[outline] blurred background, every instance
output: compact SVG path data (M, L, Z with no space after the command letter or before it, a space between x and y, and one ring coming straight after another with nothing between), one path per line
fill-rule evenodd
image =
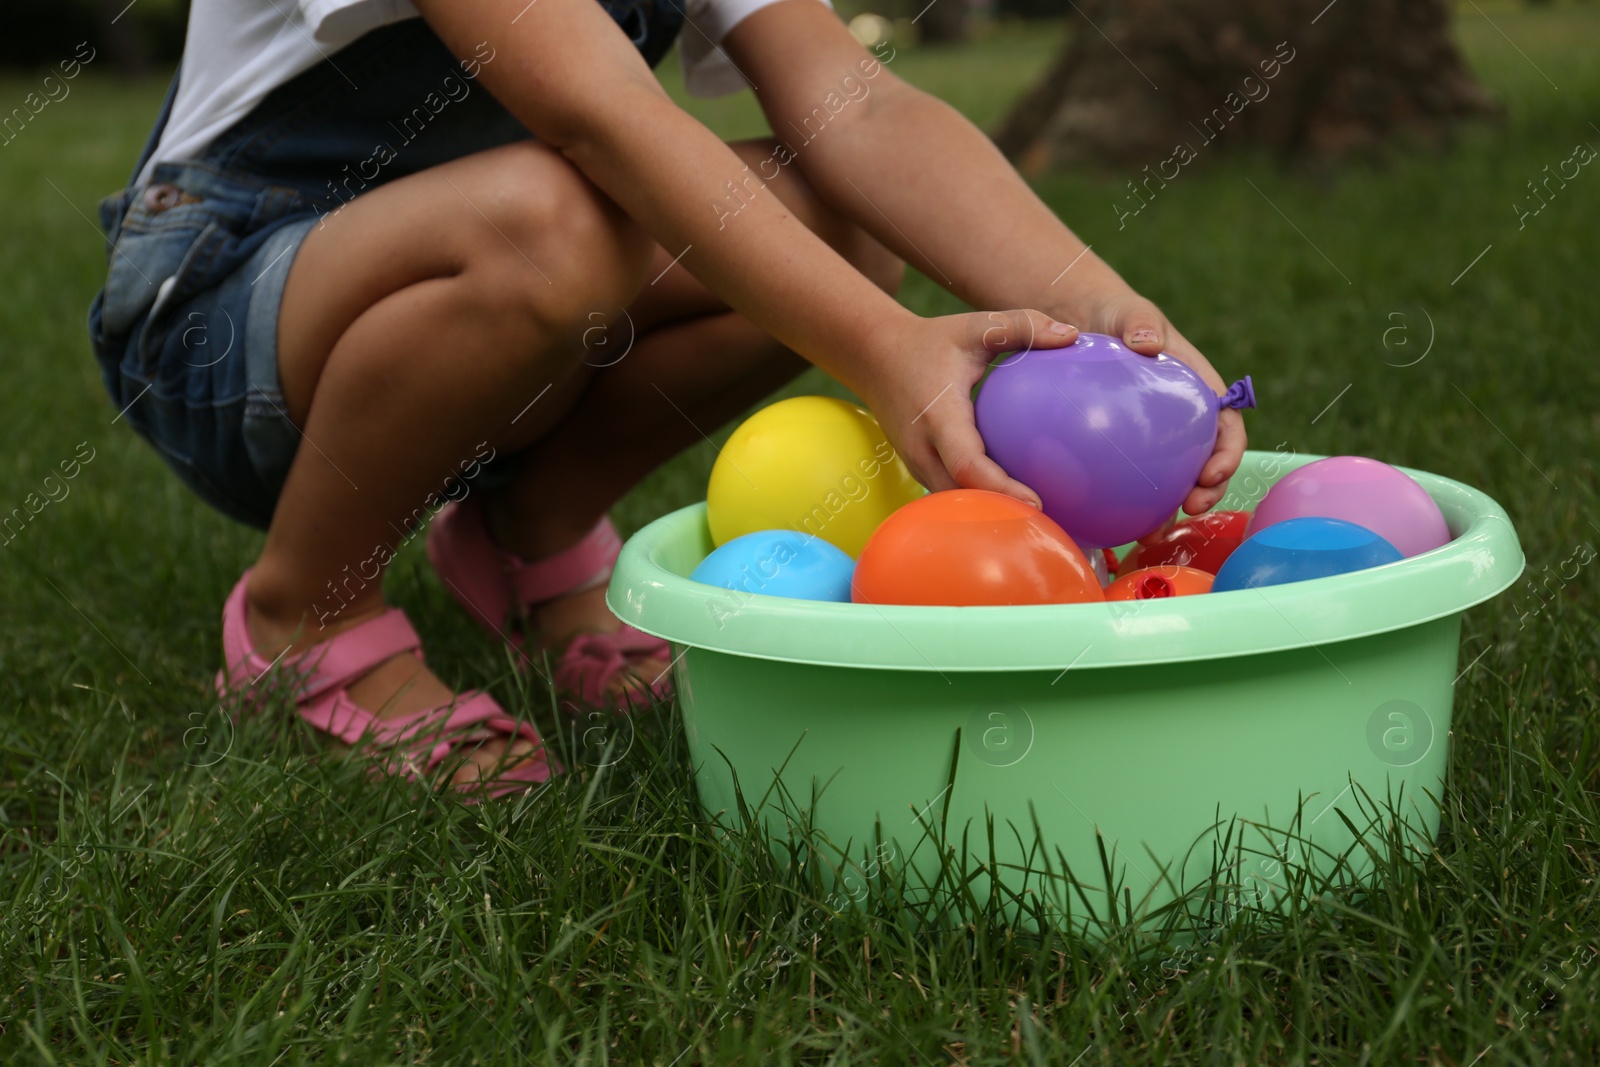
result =
M1188 126L1207 139L1227 124L1227 149L1264 145L1286 157L1312 157L1323 162L1365 153L1398 137L1439 143L1461 119L1501 115L1501 106L1464 63L1448 29L1456 8L1446 0L1335 0L1306 21L1315 4L1212 0L838 0L836 7L860 42L873 49L949 55L1007 43L1008 106L989 122L998 144L1028 173L1073 164L1127 163L1165 147ZM188 0L12 0L7 5L9 31L0 44L0 72L48 69L73 53L93 55L97 74L135 81L166 77L181 56ZM1193 124L1225 101L1280 41L1300 63L1300 82L1289 105L1233 111L1242 121L1218 114L1216 131ZM1554 8L1554 0L1531 0L1521 5L1489 0L1496 11ZM1460 9L1496 25L1477 0L1465 0ZM14 134L30 116L13 110L6 132ZM1035 62L1040 44L1052 45L1048 63Z
M174 63L181 54L188 0L86 0L9 0L6 6L10 31L0 43L0 65L10 67L52 64L63 49L85 40L111 57L121 73L137 76L163 64ZM846 18L875 15L889 24L904 43L913 37L927 41L956 42L982 36L997 20L1007 18L1045 18L1071 9L1054 0L941 0L913 23L925 5L906 0L867 3L860 0L841 0L833 6Z
M990 133L1054 211L1204 350L1226 380L1252 374L1261 406L1246 417L1253 448L1277 453L1366 455L1469 482L1506 506L1528 557L1522 581L1465 618L1442 849L1391 916L1358 921L1359 898L1250 944L1248 968L1230 952L1176 1000L1116 1016L1126 959L1092 956L1056 1011L1037 1062L1330 1062L1319 1040L1373 1063L1600 1061L1600 968L1588 966L1600 897L1600 509L1597 504L1600 165L1600 4L1563 0L835 0L854 31L898 76L944 99ZM217 609L262 537L206 509L118 419L88 345L84 316L108 266L94 205L126 182L181 50L186 6L178 0L6 0L0 47L0 850L0 898L33 909L0 926L0 1019L0 1054L32 1037L42 1062L278 1062L280 1038L313 1059L334 1041L361 1062L467 1061L466 1044L517 1050L477 1024L458 987L470 981L513 1014L528 1000L616 1062L671 1062L682 1046L606 1051L623 1015L677 1021L710 1015L722 985L684 978L723 954L724 927L685 928L676 895L644 892L582 951L561 905L523 914L485 949L467 932L442 950L417 936L432 896L391 892L393 876L424 883L459 836L399 817L335 762L216 761L207 747L226 724L209 685L221 657ZM508 835L500 869L611 863L641 831L678 842L693 810L687 775L669 758L634 756L628 774L660 773L646 794L622 777L618 805L593 807L581 777ZM925 956L975 962L936 996L904 992L897 1023L964 1064L1015 1062L1028 1004L1063 996L1057 978L1030 986L1009 935ZM508 706L547 716L545 697L519 689L502 650L458 610L425 564L420 539L400 552L384 591L419 626L431 664L452 686L486 685ZM764 1059L758 1049L845 1048L886 1009L867 996L817 1015L807 965L786 969L728 1062ZM723 427L649 477L614 512L623 533L702 497ZM657 70L668 92L725 139L769 132L750 92L710 101L686 98L673 54ZM736 947L752 928L781 945L790 904L739 912L712 877L681 913L729 915ZM320 1015L351 981L371 991L365 959L393 953L368 1013ZM899 298L920 315L963 310L945 290L912 269ZM869 929L839 923L818 957L856 975ZM626 879L599 876L575 909L606 915ZM895 1034L861 1039L862 1062L890 1062ZM788 392L841 392L814 370ZM644 958L670 977L651 986L631 977ZM1551 985L1558 966L1582 958L1582 977ZM211 956L183 940L210 921ZM880 958L876 978L923 964ZM548 971L504 965L553 953ZM983 214L982 197L951 209Z
M85 40L108 55L121 74L136 76L177 60L181 53L189 0L13 0L6 4L9 32L0 43L0 68L51 64L64 48ZM998 28L1028 21L1046 21L1074 14L1074 5L1068 0L855 0L837 0L832 4L865 42L892 38L897 45L956 44L982 40ZM1219 22L1238 7L1218 2L1199 6L1210 9ZM1114 6L1103 3L1077 4L1078 13L1096 14ZM1528 7L1552 7L1555 0L1523 0Z

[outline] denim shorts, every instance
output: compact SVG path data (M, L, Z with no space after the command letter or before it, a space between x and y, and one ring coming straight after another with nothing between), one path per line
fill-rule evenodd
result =
M278 88L194 160L157 164L147 182L136 183L167 121L177 84L175 80L128 187L99 203L100 224L107 237L108 275L89 312L89 334L119 421L128 423L202 499L232 518L264 529L269 526L282 485L303 437L285 412L277 365L277 321L283 288L297 248L322 215L339 207L351 167L372 159L376 144L399 146L362 191L445 162L532 136L457 61L420 18L376 29ZM665 54L682 23L680 8L669 0L599 0L653 66Z

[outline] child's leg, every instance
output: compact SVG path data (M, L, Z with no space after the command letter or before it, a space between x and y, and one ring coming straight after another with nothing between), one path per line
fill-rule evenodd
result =
M380 548L398 543L403 520L486 440L500 452L517 451L546 433L572 398L571 374L578 358L557 342L570 323L594 305L627 303L642 283L651 245L647 237L563 160L548 149L526 144L485 152L380 187L352 201L305 240L290 271L279 316L279 370L288 413L306 439L291 467L248 590L251 639L268 655L300 631L303 648L381 610L380 579L362 585L348 578ZM349 689L352 700L382 714L406 714L447 702L452 693L413 658L401 656L381 666ZM558 383L546 400L513 425L520 408L551 380ZM318 617L339 604L332 589L350 602L322 629ZM486 762L498 756L498 742L478 754Z
M289 412L308 442L296 456L250 587L252 637L263 650L280 645L303 627L302 645L325 638L382 608L377 580L353 589L348 570L396 540L404 518L486 440L502 453L532 448L519 483L497 509L503 547L532 558L566 547L647 470L745 407L804 366L675 267L650 286L668 257L561 158L532 144L483 153L382 187L353 201L304 242L290 274L279 319L280 375ZM398 656L352 687L351 698L376 711L401 714L444 703L450 691L413 660ZM641 336L623 362L596 374L569 340L589 324L590 311L627 304ZM597 598L574 598L564 621L542 620L556 630L616 625ZM351 603L321 630L317 610L334 604L329 582ZM830 218L813 200L811 222L825 232ZM495 742L473 758L488 763L504 748ZM798 200L797 178L773 189ZM880 248L873 266L887 279L891 271Z
M644 290L627 309L638 339L619 362L599 372L565 419L527 452L514 485L491 500L490 525L501 546L532 560L570 546L643 477L684 448L697 443L803 371L808 365L710 292L657 245ZM767 186L802 221L866 275L891 292L898 288L904 265L873 238L829 208L790 167L781 171ZM543 628L557 637L582 629L614 628L618 623L605 607L602 590L552 603L538 615ZM736 142L732 147L754 167L773 156L773 141ZM619 346L627 337L625 324L612 326L607 340Z

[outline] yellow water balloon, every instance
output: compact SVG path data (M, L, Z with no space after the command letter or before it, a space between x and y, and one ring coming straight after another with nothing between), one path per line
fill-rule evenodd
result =
M773 403L742 423L722 449L713 468L707 492L708 519L713 542L719 546L736 537L763 530L788 529L816 535L856 557L871 534L889 514L925 493L888 441L875 417L859 406L832 397L804 396Z

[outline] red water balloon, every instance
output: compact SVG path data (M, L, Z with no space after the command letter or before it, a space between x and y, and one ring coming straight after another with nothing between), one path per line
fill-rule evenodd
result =
M1193 568L1214 574L1243 540L1251 515L1242 511L1222 511L1208 513L1178 522L1152 543L1136 545L1121 562L1117 569L1118 575L1140 568L1173 564Z

